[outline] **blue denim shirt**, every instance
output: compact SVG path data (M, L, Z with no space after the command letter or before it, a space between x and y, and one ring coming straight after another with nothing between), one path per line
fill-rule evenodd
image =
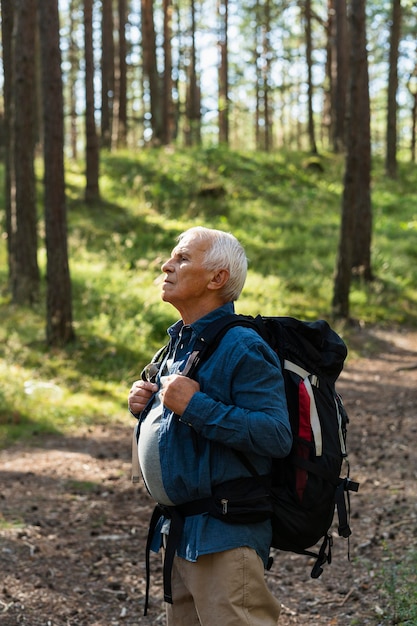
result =
M194 395L180 419L164 408L159 431L159 449L163 484L168 496L176 505L210 496L212 486L234 478L250 475L231 448L243 451L260 474L266 474L270 470L271 456L280 457L288 454L292 441L280 363L274 352L253 329L237 326L228 331L211 357L199 367L197 375L201 390ZM254 548L266 565L272 533L270 521L245 525L229 524L205 514L186 517L183 534L177 551L179 556L194 562L200 555L222 551L242 546ZM197 335L207 324L223 315L235 312L233 304L229 302L187 327L180 321L168 329L171 340L170 354L175 358L169 373L182 372ZM153 549L159 549L160 537L155 536ZM139 418L146 416L146 409Z

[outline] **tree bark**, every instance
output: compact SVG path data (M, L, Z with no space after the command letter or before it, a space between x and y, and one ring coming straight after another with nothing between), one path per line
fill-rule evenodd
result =
M351 0L350 90L350 114L342 207L342 217L332 305L334 315L348 319L350 314L349 297L355 255L358 249L356 242L360 228L367 229L368 242L359 245L365 245L369 248L363 251L363 259L370 251L370 193L369 189L370 171L369 118L369 97L366 40L365 0Z
M126 37L126 27L127 13L126 0L118 0L118 26L119 38L118 61L118 112L117 135L117 146L123 149L127 144L128 124L127 115L127 67L126 54L127 50Z
M86 202L91 203L99 199L99 148L95 117L94 78L94 62L93 41L92 24L93 0L84 0L84 28L85 50L85 102L86 108L85 112L86 120L86 177L85 198Z
M115 82L114 49L114 43L113 30L114 26L113 13L113 0L102 0L102 43L101 48L102 52L101 63L101 145L110 150L112 137L113 109Z
M228 0L218 0L219 37L218 42L220 56L220 60L218 74L219 87L218 106L218 112L219 118L218 122L219 130L219 143L228 145L229 141L229 89L228 66Z
M416 161L416 149L417 127L417 63L407 82L407 87L411 96L413 104L411 110L411 143L410 147L411 153L411 160L414 164Z
M63 92L59 30L58 0L41 0L38 4L40 31L42 71L42 94L44 143L44 194L47 265L47 312L46 335L48 344L52 346L62 346L73 339L71 282L68 262L66 205L63 149L64 143L63 104Z
M401 26L401 0L392 0L392 16L390 34L389 65L388 90L387 117L386 150L386 160L385 167L387 175L391 178L396 178L397 174L397 101L398 79L398 64L399 46Z
M313 71L312 48L312 23L311 0L305 0L304 11L305 9L305 24L306 46L306 56L308 80L308 132L310 151L313 154L317 154L317 148L315 136L315 130L313 110L313 80L312 75Z
M142 12L142 38L144 75L148 82L150 106L152 134L153 142L157 144L161 142L162 138L162 110L160 80L157 67L156 40L153 7L153 0L141 0Z
M356 211L352 266L353 273L368 281L374 280L371 262L372 218L371 195L371 148L370 115L369 81L366 45L366 17L364 8L363 13L363 20L364 24L361 41L362 49L362 56L361 71L359 75L360 85L360 96L358 106L359 111L358 128L358 164L359 168L357 184L357 190L354 207Z
M69 105L70 125L70 137L71 155L75 161L78 157L78 123L77 100L77 80L79 69L79 48L74 34L77 22L75 15L80 0L71 0L69 8L69 42L68 59L69 63L68 80Z
M272 136L271 95L270 91L271 75L271 59L272 53L270 41L271 37L271 5L269 0L262 4L257 0L255 7L255 13L254 17L256 25L256 32L254 44L254 60L256 81L255 92L256 97L255 110L255 142L258 149L267 151L271 149L272 145Z
M163 45L164 51L164 65L163 88L163 96L162 101L163 109L162 140L163 144L167 145L171 143L174 135L174 116L173 93L172 66L172 49L171 45L172 35L172 0L163 0L164 27L164 41Z
M34 166L34 151L36 139L37 119L36 79L35 58L36 8L35 0L16 0L15 5L15 25L11 48L13 69L13 76L11 100L8 104L10 116L10 169L6 176L11 189L8 195L10 215L8 220L9 230L9 262L12 298L13 302L19 304L32 304L38 300L40 280L37 256L37 223L36 190Z
M12 122L14 116L13 89L14 74L13 51L12 39L14 26L14 7L9 0L1 0L1 18L3 65L4 85L3 83L4 103L4 132L5 154L5 211L6 221L8 268L9 272L9 283L11 286L13 257L12 250L12 214L15 210L15 193L12 191L15 187L15 178L13 152L14 138L14 126Z
M332 105L334 121L333 130L333 148L336 153L344 152L346 145L346 124L347 102L347 91L349 83L349 44L346 0L334 0L335 18L335 33L336 67L335 90Z
M191 0L190 8L191 16L191 42L190 59L188 77L186 104L185 137L185 143L187 146L198 145L201 143L201 96L198 77L197 68L196 35L196 15L195 0Z

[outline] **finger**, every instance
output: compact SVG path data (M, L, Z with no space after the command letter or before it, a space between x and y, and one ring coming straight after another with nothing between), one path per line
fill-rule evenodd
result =
M136 381L132 386L128 396L128 406L131 411L135 413L139 413L144 409L152 395L154 393L158 390L158 384L141 381Z
M149 393L147 392L153 393L158 390L158 384L147 381L139 380L134 382L128 395L135 394L140 394L144 392Z

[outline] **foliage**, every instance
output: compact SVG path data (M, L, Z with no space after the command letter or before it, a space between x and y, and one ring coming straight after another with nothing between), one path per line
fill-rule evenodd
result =
M316 161L303 154L278 152L274 154L235 152L219 148L182 150L158 149L102 155L100 188L103 200L87 207L83 199L83 168L69 163L67 171L69 242L76 340L64 349L48 351L45 342L45 299L31 309L11 306L7 285L6 239L0 243L0 276L3 287L0 298L0 443L22 436L35 437L46 431L62 431L85 424L117 420L126 428L131 424L126 408L126 392L157 347L165 340L167 326L177 318L174 310L160 301L158 282L161 263L169 253L179 232L197 223L234 232L245 246L251 264L247 284L237 308L238 312L289 315L310 319L329 316L338 239L344 159L326 154ZM383 164L375 163L373 187L374 224L373 263L375 279L370 285L357 280L351 291L351 311L360 324L394 324L417 325L416 165L401 164L397 182L384 177ZM41 235L39 261L44 274L45 255L40 204L39 230ZM350 329L338 328L347 336Z
M409 551L403 559L397 563L392 554L387 556L387 563L384 569L384 594L387 598L387 609L383 614L383 624L393 624L404 625L417 623L417 552L415 549Z

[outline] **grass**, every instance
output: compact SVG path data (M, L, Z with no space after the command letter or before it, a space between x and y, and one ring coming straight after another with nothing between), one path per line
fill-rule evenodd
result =
M394 624L402 626L417 624L417 550L413 549L406 554L399 563L395 561L394 555L391 554L387 556L387 563L384 569L384 585L383 592L387 600L387 605L385 610L382 614L383 624Z
M7 264L5 238L0 241L0 277L3 288L0 294L0 446L23 437L29 440L46 432L67 432L82 425L111 422L127 427L131 424L126 408L127 389L158 346L165 341L166 327L176 319L175 311L160 301L158 282L161 265L181 230L199 224L231 231L244 243L251 264L247 284L237 307L238 312L297 316L305 319L330 318L334 267L339 235L340 211L344 161L333 155L321 155L322 172L309 168L306 154L232 152L219 148L179 150L159 149L101 155L101 202L87 207L83 200L83 164L68 163L67 174L70 266L73 289L73 306L76 341L62 350L48 350L45 345L45 294L34 308L17 308L11 304L7 288ZM398 181L387 180L381 163L375 163L372 192L374 216L373 267L376 277L372 284L354 282L351 293L351 314L364 324L417 325L417 248L415 244L417 225L417 171L414 164L401 164ZM41 271L45 272L45 251L42 240L38 254ZM42 209L40 205L40 232L42 228ZM338 327L347 336L348 328Z

